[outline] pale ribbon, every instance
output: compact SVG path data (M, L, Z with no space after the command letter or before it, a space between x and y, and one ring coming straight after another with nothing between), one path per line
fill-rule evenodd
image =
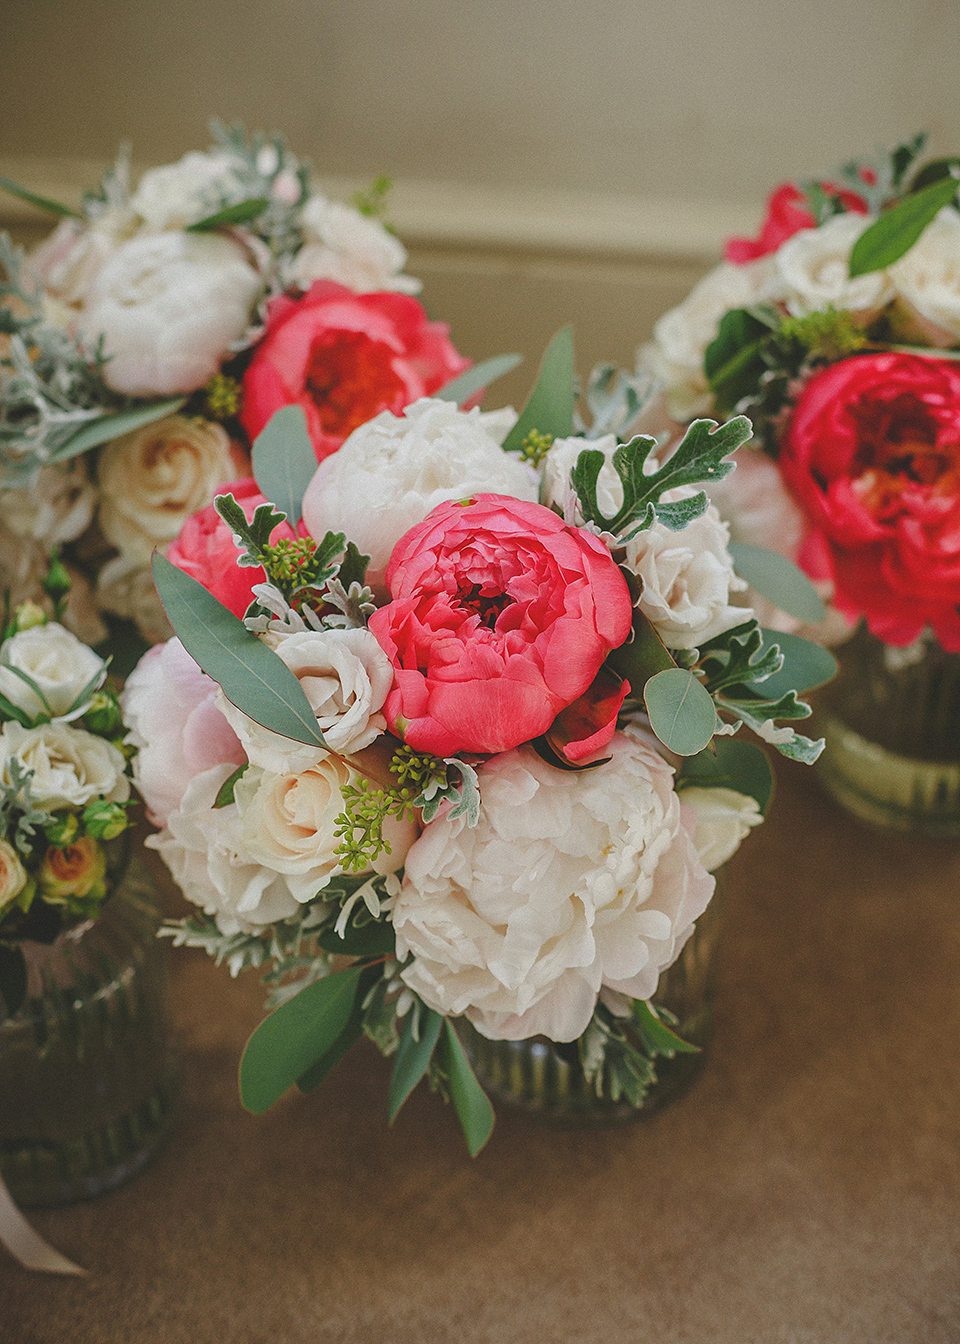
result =
M0 1175L0 1242L25 1268L51 1273L78 1275L85 1275L86 1271L62 1255L46 1242L30 1225L15 1204L3 1180Z

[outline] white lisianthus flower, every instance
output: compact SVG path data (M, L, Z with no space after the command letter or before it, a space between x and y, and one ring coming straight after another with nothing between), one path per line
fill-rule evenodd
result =
M850 254L857 239L873 221L868 216L852 212L834 216L819 227L799 230L781 246L774 256L774 285L791 315L802 316L831 307L846 310L865 321L872 320L893 297L893 287L887 272L880 270L851 279L849 275Z
M228 763L231 771L247 760L235 732L215 704L217 684L201 670L176 638L149 649L128 677L120 699L128 734L127 741L138 749L133 762L134 781L147 806L151 822L164 827L171 812L179 807L191 779L213 767Z
M603 514L608 518L614 516L623 505L623 487L612 461L618 443L616 435L611 434L589 441L581 437L560 438L555 440L544 457L541 468L543 474L541 500L544 505L558 509L567 523L576 526L582 526L584 521L579 505L579 500L571 482L571 472L582 452L589 449L602 452L605 459L597 480L597 501Z
M97 276L119 247L136 232L137 219L131 210L108 206L91 224L75 219L63 219L48 237L31 253L30 264L50 296L66 305L79 305L84 303Z
M764 819L756 799L728 788L694 786L683 789L680 795L681 805L691 808L695 814L695 823L692 830L692 840L701 862L709 872L714 872L734 854L747 834Z
M0 917L17 898L27 883L27 874L19 855L12 845L6 839L0 839Z
M97 796L112 802L125 802L129 796L130 784L125 772L125 758L118 748L102 738L60 721L28 729L13 721L7 721L0 729L0 750L4 783L13 783L9 765L15 760L22 768L33 772L29 787L32 802L40 808L81 807Z
M950 206L942 210L922 233L919 239L890 269L889 274L898 298L909 310L922 336L932 344L947 346L960 342L960 214Z
M747 584L735 574L728 548L729 530L714 506L709 504L703 514L676 532L657 520L626 543L624 564L642 581L642 592L636 604L668 648L694 648L751 618L750 609L730 604L730 593L746 590ZM682 487L665 493L664 502L672 502L697 492L690 487Z
M77 717L85 711L106 675L106 664L96 653L60 624L52 622L24 630L11 636L0 645L0 694L32 718L47 712L54 720L66 716ZM32 687L22 676L29 677Z
M664 395L669 413L675 421L686 422L709 411L713 401L703 368L704 351L716 336L721 318L728 311L779 297L771 281L771 259L764 257L744 265L722 262L699 281L681 303L661 316L654 325L653 340L640 351L640 366L664 385Z
M235 194L239 186L235 163L228 155L215 152L189 152L176 163L153 168L144 173L130 201L131 208L144 222L148 229L155 231L181 229L204 218L218 209L218 198Z
M217 485L233 475L229 436L219 423L174 414L110 441L101 451L98 464L101 499L99 519L104 536L126 559L146 566L155 547L164 547L177 537L186 518L209 504Z
M423 520L440 503L483 493L504 494L530 502L538 502L538 480L534 469L503 449L487 429L479 410L461 411L451 402L423 397L406 408L399 417L386 410L352 432L337 452L322 460L305 494L302 507L304 520L312 536L321 537L328 531L342 531L371 559L366 582L380 590L393 545L412 527Z
M370 745L385 729L385 718L380 712L393 681L393 666L371 632L365 628L296 632L280 637L266 637L278 656L298 678L331 752L348 755ZM237 734L252 764L277 774L303 771L318 763L326 754L325 749L297 743L261 726L236 707L220 691L216 702Z
M168 817L166 830L148 838L145 844L158 850L185 896L215 918L222 933L229 936L238 932L256 932L265 925L290 917L300 909L283 876L251 859L242 837L239 812L235 803L219 808L213 807L219 790L235 769L229 762L206 769L189 781L179 806Z
M391 290L414 295L423 287L417 279L401 274L408 258L405 248L380 222L343 203L332 201L315 193L304 203L299 221L305 243L292 260L287 272L288 281L305 290L314 282L321 279L333 280L359 293Z
M121 245L97 275L79 321L82 336L92 350L102 336L107 361L103 380L115 391L139 397L191 392L203 385L217 370L231 343L243 335L263 286L262 278L239 245L222 234L171 232L139 236Z
M479 769L482 801L479 825L469 829L462 818L432 821L407 855L404 882L393 911L399 961L413 955L401 978L434 1010L450 1016L465 1014L479 1032L494 1039L520 1039L541 1033L557 1041L573 1041L585 1031L602 987L644 1000L654 995L661 971L673 962L712 895L714 882L701 865L683 823L670 767L632 730L616 734L607 750L613 762L602 770L570 773L554 770L526 746L492 757Z

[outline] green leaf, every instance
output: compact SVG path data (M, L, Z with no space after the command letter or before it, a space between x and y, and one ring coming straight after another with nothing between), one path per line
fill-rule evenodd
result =
M648 618L636 608L633 614L633 639L609 653L605 663L621 678L630 682L632 696L639 699L649 678L657 673L677 666L676 661L666 648Z
M729 548L736 572L758 593L786 613L802 621L816 623L825 619L827 609L808 576L786 557L763 548L732 542Z
M317 469L317 458L308 433L304 409L298 404L283 407L274 414L254 442L252 452L253 474L261 493L284 513L291 527L295 528L301 516L303 495Z
M404 1103L425 1074L445 1020L443 1016L431 1009L424 1008L418 1013L412 1009L406 1015L390 1081L389 1096L389 1120L392 1124ZM418 1025L418 1038L414 1037L414 1026Z
M755 799L765 816L773 794L774 776L765 752L755 743L728 737L715 737L713 746L693 756L684 758L677 772L677 786L680 791L685 787L728 788Z
M958 187L957 179L950 176L935 181L904 198L885 212L857 239L850 256L849 275L853 278L890 266L908 251L917 241L924 230L942 208L954 200Z
M700 1053L701 1047L684 1040L658 1017L654 1008L650 1003L642 1000L633 1000L633 1018L648 1053L653 1056L662 1055L671 1058L678 1053Z
M235 785L249 767L249 762L245 762L234 770L224 782L219 789L213 804L214 809L220 809L229 805L235 801Z
M783 664L780 670L756 685L767 699L778 699L792 689L800 693L822 685L831 680L838 674L838 662L830 651L814 642L792 634L762 629L764 651L778 646L783 658Z
M214 496L214 508L231 530L235 544L241 552L236 562L239 566L260 567L266 560L265 548L269 543L271 534L275 527L285 521L286 515L277 511L271 503L257 505L249 522L243 509L231 493Z
M39 195L23 187L4 177L0 176L0 188L20 199L45 211L60 216L81 219L82 215L77 211L70 207Z
M179 397L90 420L66 439L50 456L50 461L61 461L78 455L104 443L175 413L185 404L185 398Z
M648 680L643 690L643 696L652 729L656 735L669 749L682 756L694 755L699 752L710 742L716 728L716 715L713 699L701 682L689 671L679 668L673 668L658 673Z
M485 1145L490 1136L494 1123L494 1113L490 1102L477 1080L460 1040L450 1019L443 1018L444 1033L441 1049L443 1066L449 1082L451 1095L472 1157L476 1156Z
M708 345L704 353L704 369L708 383L715 396L716 410L723 414L730 413L741 399L755 391L766 366L761 356L761 348L770 331L769 324L747 309L733 309L724 314L719 324L716 337Z
M525 407L503 444L504 451L519 451L527 435L533 430L559 438L568 437L573 433L574 389L574 365L572 328L566 326L554 336L543 357L535 386Z
M8 1016L12 1017L18 1012L26 997L28 981L26 963L22 949L0 942L0 995Z
M929 161L917 172L910 184L910 192L914 193L934 182L942 180L952 175L954 169L960 169L960 157L945 157Z
M504 354L475 364L431 394L435 398L454 402L459 406L497 379L509 372L523 361L520 354Z
M317 946L330 953L366 958L393 955L396 945L396 935L392 922L386 919L372 920L358 925L350 919L341 938L333 926L325 929L317 936ZM366 906L359 904L356 914L366 910Z
M200 667L220 685L229 700L261 726L309 746L326 747L325 741L299 681L282 660L197 582L159 554L153 556L154 580L164 608L183 645Z
M348 592L353 583L363 586L365 582L366 572L370 562L370 556L360 552L358 547L352 541L347 543L346 549L337 574L337 578L343 586L344 590Z
M265 198L252 198L224 208L186 227L186 232L198 232L209 231L232 225L248 223L262 214L269 204L269 199Z
M248 1040L240 1064L240 1093L243 1106L255 1114L265 1112L290 1087L329 1052L348 1026L362 971L361 966L353 966L311 983L278 1008L261 1023Z
M296 1079L296 1084L301 1093L307 1093L319 1086L361 1036L363 1029L364 1003L370 988L382 975L382 965L362 967L352 1007L342 1032L328 1049Z

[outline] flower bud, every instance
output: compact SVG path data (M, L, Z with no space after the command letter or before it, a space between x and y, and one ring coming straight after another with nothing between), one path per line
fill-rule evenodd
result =
M128 824L126 810L121 804L110 802L104 799L97 799L86 806L82 815L83 824L86 834L96 839L107 841L114 839L124 831Z
M49 843L58 847L69 845L76 837L79 831L79 822L75 812L67 811L56 815L54 820L45 830L45 834Z
M53 554L50 561L49 567L42 583L43 590L56 604L66 598L72 587L72 581L68 572L57 555Z
M82 898L101 899L106 896L106 855L97 840L89 836L81 836L75 842L63 847L52 846L48 849L38 875L38 889L43 898L51 903L66 904L70 898L78 899Z
M123 726L123 719L116 697L109 692L101 690L95 695L90 708L83 717L83 724L91 733L111 739L119 733Z
M29 600L17 605L7 633L9 636L29 629L47 624L48 618L43 608L31 600Z

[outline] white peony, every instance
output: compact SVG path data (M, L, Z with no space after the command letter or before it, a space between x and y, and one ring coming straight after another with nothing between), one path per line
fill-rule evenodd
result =
M386 728L381 710L393 680L393 667L370 630L356 629L295 632L281 638L267 637L277 654L299 680L331 752L348 755L370 745ZM310 768L326 755L325 749L297 743L261 726L236 707L220 692L216 702L236 732L252 764L281 775Z
M583 525L583 516L580 510L578 497L571 483L571 472L582 452L589 449L603 453L605 459L597 480L597 501L603 514L609 518L616 514L623 504L623 487L612 461L618 442L616 435L610 434L588 441L581 437L556 438L541 463L542 477L541 502L545 505L557 509L567 523L576 526Z
M60 624L51 622L21 631L6 639L0 647L0 694L32 719L45 712L54 720L64 716L79 717L87 709L96 691L106 677L106 664L96 653Z
M654 325L652 342L641 350L640 366L663 383L667 408L674 421L686 422L709 411L712 401L703 367L704 351L717 334L720 320L727 311L778 297L771 280L771 262L765 257L742 266L723 261L699 281L681 303L661 316Z
M854 243L873 221L867 216L857 213L845 213L831 218L819 227L799 230L782 245L774 256L774 287L792 315L801 316L830 307L847 310L868 322L893 298L893 287L887 272L880 270L851 279L849 275L849 260Z
M680 795L682 805L693 810L695 817L692 833L693 844L704 867L710 872L714 872L735 854L741 843L751 829L764 820L756 799L728 788L695 786L684 789Z
M228 763L231 771L247 759L236 735L216 705L217 684L200 669L177 638L148 650L127 679L120 698L130 744L138 749L133 763L134 781L146 804L152 823L164 827L171 812L179 807L191 779L213 767Z
M402 535L422 520L440 503L481 493L500 493L531 502L538 501L537 473L514 454L505 453L485 425L479 410L460 411L453 403L424 397L407 407L399 417L386 410L353 432L337 452L322 460L303 498L303 518L312 536L321 537L328 531L341 531L371 558L367 581L382 592L383 578L393 547Z
M922 233L917 243L890 268L889 274L898 298L907 305L922 336L935 345L952 345L960 342L960 214L951 206L941 211Z
M220 208L222 198L236 195L240 185L234 161L227 155L215 152L189 152L176 163L153 168L144 173L130 202L131 209L154 231L182 229L213 213Z
M209 504L218 485L233 474L230 439L222 425L199 418L171 415L111 441L101 451L97 467L101 494L99 520L104 536L126 560L147 566L155 547L165 547L178 536L185 519Z
M657 520L626 543L625 565L642 581L642 592L636 604L668 648L694 648L750 618L750 610L730 604L730 593L745 590L748 585L735 574L728 548L729 530L714 506L709 504L703 514L676 532ZM664 501L671 501L697 493L691 487L683 487L666 493Z
M169 232L139 236L122 244L99 272L79 321L82 336L92 350L101 338L108 361L103 372L106 384L117 392L140 397L190 392L202 386L217 370L231 343L243 335L264 284L240 245L222 234Z
M238 932L254 932L268 924L290 917L300 909L283 876L251 859L242 837L239 812L235 803L219 808L213 807L219 790L235 768L228 763L211 767L191 779L177 808L168 816L167 829L147 839L147 845L158 850L187 899L216 917L220 931L229 936Z
M301 211L300 222L304 243L290 264L286 279L304 290L320 278L335 281L359 293L387 290L415 294L421 290L421 282L402 273L408 257L405 248L379 221L365 216L354 208L315 193L307 200Z
M39 808L82 807L93 798L103 797L112 802L125 802L129 796L130 784L125 772L126 761L121 751L104 739L60 721L29 729L9 720L0 727L0 755L3 761L2 771L4 783L12 784L11 761L17 761L23 770L33 771L29 786L30 799Z
M137 221L133 213L126 208L108 207L90 224L74 219L63 219L49 236L31 253L30 264L50 296L66 305L79 305L85 302L96 278L121 244L135 234Z
M713 893L714 882L701 865L684 827L670 767L632 730L616 734L607 750L613 760L599 770L573 773L554 770L526 746L492 758L480 768L482 803L479 825L471 830L461 818L432 821L408 854L404 882L393 912L399 960L412 956L401 977L432 1009L453 1016L465 1014L481 1033L495 1039L519 1039L540 1033L562 1042L576 1039L586 1029L602 986L642 1000L654 995L660 974L675 959Z

